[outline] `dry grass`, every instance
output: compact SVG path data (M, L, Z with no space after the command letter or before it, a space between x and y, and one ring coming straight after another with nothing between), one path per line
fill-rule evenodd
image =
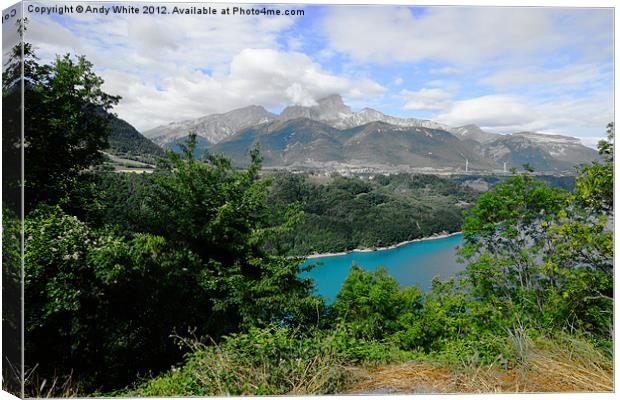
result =
M366 372L357 383L347 389L347 393L504 393L531 392L613 392L613 360L587 343L571 339L562 341L541 341L527 344L527 357L521 364L507 369L496 365L471 365L458 368L447 368L427 362L411 362L402 364L383 366Z
M19 367L10 362L10 361L7 357L4 361L6 362L6 370L3 370L2 383L1 387L3 391L10 393L18 397L23 397L21 385L21 372Z
M550 380L566 391L602 392L613 391L613 364L612 360L590 345L586 346L582 343L576 342L566 348L556 343L544 343L540 348L536 348L529 357L528 363L530 370L535 371L530 378L536 386L545 389L548 385L546 380Z
M451 392L451 390L447 390L446 384L454 380L450 370L427 363L410 362L403 364L381 366L369 371L364 372L360 371L356 374L360 377L357 382L349 388L346 392L351 394L362 393L375 393L379 392L390 393L440 393Z
M36 367L26 372L25 379L25 398L59 398L80 397L80 393L76 383L73 379L72 374L63 377L55 376L48 379L39 376Z

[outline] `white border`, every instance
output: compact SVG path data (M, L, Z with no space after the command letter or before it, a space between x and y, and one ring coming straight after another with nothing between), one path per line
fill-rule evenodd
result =
M271 1L259 2L263 4L294 4L301 5L322 4L363 5L367 4L384 5L457 6L514 6L537 7L549 6L554 7L583 7L592 8L597 7L614 8L614 49L618 49L615 40L618 36L619 28L615 23L617 1L611 0L592 0L588 1L580 0L513 0L497 1L489 0L456 0L446 1L434 0L414 1L392 0L388 1L380 0L342 0L338 1L328 0L313 0L311 1ZM612 398L616 394L592 393L571 394L561 393L551 394L469 394L447 395L406 395L397 397L416 399L433 399L452 398L456 395L458 399L476 400L480 397L491 399L521 399L525 396L528 399L591 399L595 400ZM615 78L618 73L618 66L615 62L615 51L614 51L614 104L618 104L619 97L618 84ZM218 0L214 1L203 1L199 3L222 3L237 4L260 3L255 1L229 0ZM615 184L620 172L620 168L617 161L614 170L614 202L618 205L619 196L615 189ZM620 381L620 372L618 366L618 355L616 351L615 356L614 369L615 385ZM143 2L160 3L188 3L192 1L172 0L150 0ZM298 400L302 398L311 399L317 397L291 396L278 396L277 399L285 399ZM0 0L2 10L19 2L7 0ZM0 400L10 400L18 398L0 390ZM620 319L614 303L614 323L618 328ZM389 396L363 396L367 400L385 399ZM615 240L614 245L614 255L619 253L620 243ZM77 1L69 0L76 3L99 3L94 0L81 0ZM614 217L614 225L615 229L614 240L619 232L618 223ZM615 274L614 288L618 291L618 275ZM614 349L617 349L618 334L616 331L614 339ZM341 399L347 398L351 396L330 396L330 398ZM243 399L264 399L267 397L243 397ZM614 111L614 119L617 123L616 115ZM0 155L0 173L1 171L1 153ZM62 4L68 1L57 1ZM0 326L0 340L1 338L1 324Z

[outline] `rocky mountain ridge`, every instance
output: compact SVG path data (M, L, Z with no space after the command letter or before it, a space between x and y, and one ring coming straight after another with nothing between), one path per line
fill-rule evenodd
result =
M346 129L377 121L384 122L397 126L408 127L418 127L448 130L453 128L433 121L411 118L402 118L390 116L370 108L365 108L358 112L353 112L350 107L345 105L340 95L331 95L317 101L317 105L309 106L302 106L296 105L285 107L279 115L273 114L261 106L255 105L233 110L226 113L209 115L192 120L174 122L145 131L144 136L161 145L165 145L185 136L191 131L206 139L211 143L216 144L237 132L251 126L274 121L286 121L301 118L306 118L326 123L338 129Z
M267 111L264 107L253 105L247 107L236 109L226 113L218 114L214 114L192 120L173 122L167 125L160 126L144 132L143 135L158 144L164 146L188 135L189 132L194 132L199 136L205 139L211 144L215 144L233 135L239 131L251 126L276 120L277 116Z
M441 169L477 168L490 171L500 169L505 165L518 168L527 163L539 171L568 171L576 165L594 160L598 157L597 152L582 145L579 139L558 135L550 135L531 132L520 132L504 135L485 131L476 125L452 127L430 120L394 117L370 108L355 112L343 102L339 95L332 95L319 100L312 106L288 106L278 115L270 112L263 107L255 105L220 114L215 114L192 120L173 123L146 131L144 135L160 145L173 148L190 132L196 132L202 146L229 156L238 162L245 160L250 146L260 142L266 166L283 166L306 165L321 168L324 162L357 166L372 165L378 166Z

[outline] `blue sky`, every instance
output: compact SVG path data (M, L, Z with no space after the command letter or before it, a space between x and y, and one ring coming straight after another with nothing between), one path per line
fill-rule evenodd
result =
M104 79L106 91L124 97L115 112L141 130L178 120L194 118L257 103L275 112L290 104L312 105L319 98L338 92L355 111L367 106L392 115L432 119L453 126L474 123L494 132L512 132L527 130L576 136L590 146L603 136L606 124L613 119L613 13L611 9L563 8L340 6L299 6L305 16L162 16L30 15L31 23L26 39L34 44L44 61L65 52L86 55Z

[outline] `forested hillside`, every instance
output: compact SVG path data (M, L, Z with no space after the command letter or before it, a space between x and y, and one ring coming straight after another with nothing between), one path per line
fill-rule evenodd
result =
M354 249L383 247L438 234L459 232L464 221L464 212L472 206L481 193L503 181L507 177L469 177L465 176L443 177L428 175L399 174L390 176L380 175L368 177L344 177L334 174L329 177L319 174L296 174L285 172L276 172L270 175L272 180L267 201L273 208L281 208L292 203L299 203L304 212L303 219L292 231L273 243L273 248L290 255L307 255L317 253L341 252ZM537 176L537 180L550 187L574 188L574 177Z
M316 253L336 252L360 248L377 248L442 232L458 232L463 221L462 210L471 205L478 193L451 180L427 175L415 175L377 176L374 180L339 176L315 179L311 176L281 172L274 175L267 202L277 209L291 203L299 202L304 210L304 217L301 223L279 241L281 249L288 254L305 255Z
M165 157L165 152L160 147L143 136L131 125L125 121L116 117L112 117L107 125L110 131L108 139L109 151L116 155L131 159L135 159L139 161L149 162L155 164L158 158Z

